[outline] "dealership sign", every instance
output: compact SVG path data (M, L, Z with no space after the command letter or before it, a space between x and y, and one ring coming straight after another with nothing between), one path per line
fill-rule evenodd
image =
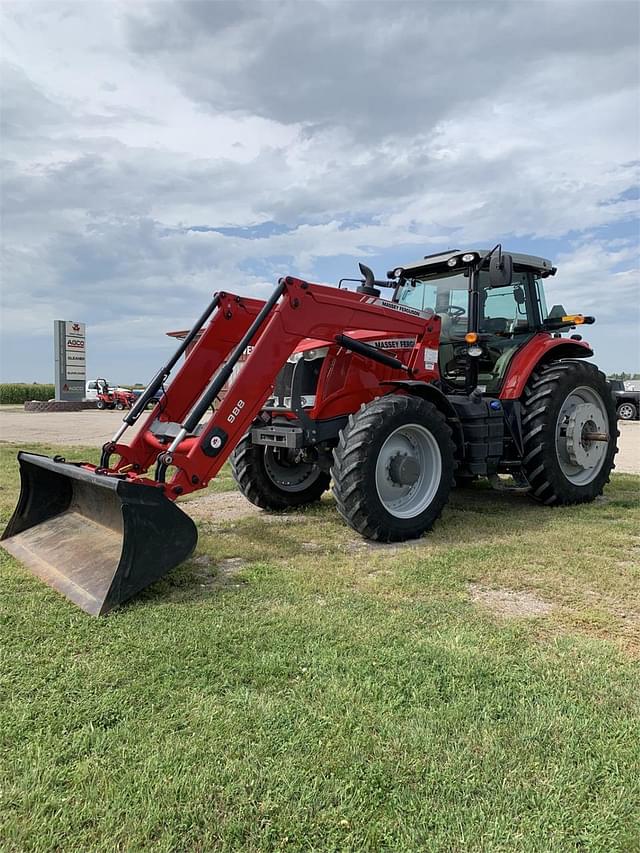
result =
M86 376L86 345L85 324L81 323L65 321L65 359L66 379L78 380L79 379L85 382Z
M73 321L55 320L54 325L55 353L55 375L56 399L63 400L82 400L85 395L86 371L86 324Z

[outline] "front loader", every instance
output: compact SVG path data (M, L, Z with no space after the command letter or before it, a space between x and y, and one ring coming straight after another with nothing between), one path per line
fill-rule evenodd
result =
M616 450L615 411L602 373L581 359L593 353L579 337L562 338L562 331L593 320L556 308L546 311L541 280L555 271L547 260L505 253L498 247L492 251L448 252L390 272L387 280L376 281L367 267L356 291L313 284L291 277L283 278L267 302L222 292L216 294L170 361L158 372L103 450L99 466L20 452L21 495L1 545L49 584L91 614L104 614L171 570L191 554L198 538L194 523L174 502L178 497L206 487L229 457L240 489L257 506L279 510L317 500L331 483L341 517L363 536L385 542L422 536L440 515L453 485L486 476L496 488L526 491L548 505L592 501L607 480ZM122 440L160 390L163 395L127 444ZM190 346L190 351L169 384L168 379ZM381 286L393 289L389 299L381 297Z

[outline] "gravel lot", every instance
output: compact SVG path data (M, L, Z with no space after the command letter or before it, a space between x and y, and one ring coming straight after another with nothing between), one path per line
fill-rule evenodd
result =
M5 405L0 407L0 441L30 444L38 442L60 445L79 445L100 447L113 436L122 420L123 412L107 410L103 411L90 409L78 412L56 412L52 413L26 412L22 406Z
M619 438L619 452L616 458L616 471L626 473L640 474L640 421L634 422L619 422L620 437Z
M28 413L20 406L0 406L0 441L29 444L38 442L65 445L99 446L112 437L122 419L122 412L90 410L70 413ZM640 474L640 421L635 422L619 422L620 435L619 442L619 451L616 461L616 471L621 472Z

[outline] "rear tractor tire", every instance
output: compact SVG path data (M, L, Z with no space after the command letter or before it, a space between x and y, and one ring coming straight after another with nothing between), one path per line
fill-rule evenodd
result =
M274 448L253 444L249 433L239 443L230 459L233 476L242 494L253 504L263 509L282 510L303 506L318 501L330 485L330 476L315 463L306 461L300 456L300 451L284 448Z
M541 366L532 373L522 400L522 421L524 445L523 468L535 499L547 505L566 505L593 501L602 491L614 466L614 457L617 451L617 431L615 406L604 374L592 364L566 360Z
M454 445L451 432L444 415L431 403L418 397L390 394L365 405L350 418L334 451L334 464L332 469L333 491L340 514L353 529L368 539L390 542L417 538L430 529L443 510L454 482Z

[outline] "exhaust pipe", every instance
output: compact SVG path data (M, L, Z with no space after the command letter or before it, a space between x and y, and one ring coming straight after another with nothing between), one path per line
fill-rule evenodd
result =
M160 488L130 482L125 479L100 475L89 469L47 457L20 451L18 455L21 478L21 492L17 506L1 538L0 545L48 585L60 592L90 615L104 615L159 579L184 560L194 551L197 541L197 530L193 521L162 493Z

